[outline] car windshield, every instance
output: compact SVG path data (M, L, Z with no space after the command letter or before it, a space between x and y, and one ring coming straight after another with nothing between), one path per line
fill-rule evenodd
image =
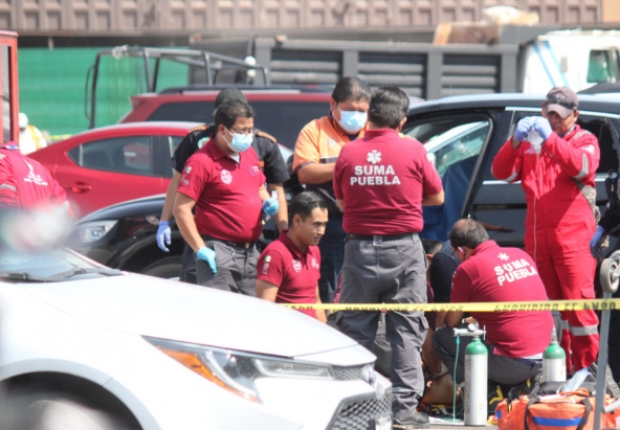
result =
M84 258L72 251L62 248L58 248L44 253L26 254L17 254L13 252L6 252L0 253L0 279L7 281L24 282L55 282L64 281L75 278L121 275L121 271L110 269Z

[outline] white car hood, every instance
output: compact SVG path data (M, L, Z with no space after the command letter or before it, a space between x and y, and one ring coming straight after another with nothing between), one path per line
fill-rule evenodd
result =
M292 357L320 353L358 345L355 341L312 318L298 312L259 299L173 281L135 274L125 274L117 276L92 278L65 282L38 284L21 284L23 288L62 312L93 326L109 330L253 352Z

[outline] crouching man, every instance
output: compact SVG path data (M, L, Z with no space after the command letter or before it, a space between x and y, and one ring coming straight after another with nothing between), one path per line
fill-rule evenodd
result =
M449 234L450 242L461 263L454 274L450 299L453 303L486 302L541 301L548 300L545 288L532 259L528 254L518 248L502 248L492 241L481 224L471 219L463 219L456 222ZM488 352L488 376L490 383L505 386L515 386L538 374L542 368L542 352L549 345L554 324L550 311L509 311L505 312L472 312L471 316L478 322L481 328L486 327L486 341ZM454 368L456 353L456 342L452 328L459 326L465 314L454 311L446 313L444 320L446 327L438 329L434 337L434 345L441 359L450 371ZM472 337L463 337L458 358L456 376L458 384L464 380L464 351Z
M321 259L318 244L325 231L328 218L328 211L326 202L316 192L302 192L293 198L289 207L290 225L289 229L281 232L279 238L267 246L260 256L257 265L256 293L257 297L277 303L321 303L318 287L318 281L320 277L320 265ZM326 323L325 310L305 310L301 311Z

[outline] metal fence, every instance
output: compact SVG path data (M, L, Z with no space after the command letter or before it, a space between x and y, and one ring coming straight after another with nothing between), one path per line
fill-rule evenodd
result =
M483 18L483 10L488 7L500 5L514 6L523 11L539 13L541 23L552 24L588 24L602 21L603 0L354 0L133 0L0 0L0 28L31 32L46 31L92 31L97 32L151 30L197 31L218 29L309 28L408 26L429 26L443 22L466 21L477 21Z

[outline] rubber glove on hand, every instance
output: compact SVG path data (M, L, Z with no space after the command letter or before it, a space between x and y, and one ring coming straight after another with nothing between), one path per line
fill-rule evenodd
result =
M525 140L528 133L532 128L534 124L536 117L530 117L525 117L520 120L517 124L515 131L514 136L517 141L521 142Z
M269 198L263 202L262 208L266 215L271 216L275 215L278 211L279 207L279 202L277 198Z
M602 248L602 243L605 239L606 236L605 231L602 226L598 226L597 229L590 242L590 248L592 256L596 258L604 257L605 251L603 247Z
M171 245L171 230L169 226L169 221L160 220L156 236L157 244L160 249L165 252L169 252L169 249L164 245Z
M552 133L552 129L549 122L546 118L542 117L536 117L535 121L533 125L534 130L546 141Z
M215 258L216 254L215 251L207 247L203 247L198 250L196 255L198 259L207 262L210 268L214 274L217 273L217 267Z

